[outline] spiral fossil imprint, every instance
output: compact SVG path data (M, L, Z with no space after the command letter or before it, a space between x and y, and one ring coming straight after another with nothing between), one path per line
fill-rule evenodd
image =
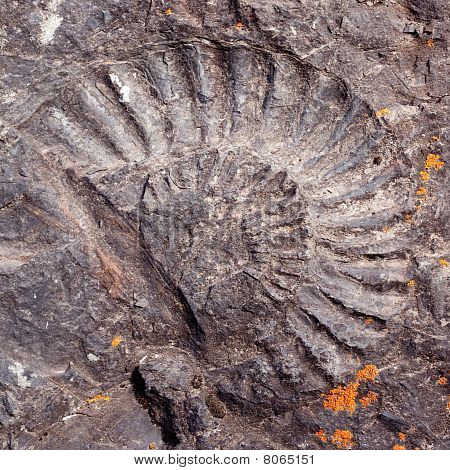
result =
M86 177L128 217L136 218L146 244L162 269L195 305L194 314L200 326L205 322L220 340L243 332L238 325L270 331L274 316L288 314L282 325L279 341L288 343L300 372L283 371L308 389L324 385L321 373L336 378L360 365L358 349L377 348L385 335L376 324L369 328L363 322L365 315L381 323L395 315L399 322L411 306L402 285L407 282L407 261L401 256L407 225L403 220L410 203L409 168L394 140L382 127L370 109L339 80L282 54L271 54L245 47L217 48L207 43L179 44L151 52L134 64L122 64L103 70L102 77L69 84L51 106L32 119L32 130L45 136L62 166ZM135 184L134 174L146 174L146 185L131 192L143 197L123 200L114 188ZM110 78L118 77L122 87L129 87L129 102L120 103L120 90ZM256 294L263 306L247 307ZM306 354L314 359L314 368L303 362Z
M392 448L394 432L418 432L415 445L427 445L433 441L422 412L409 413L420 383L428 383L425 395L443 410L442 397L426 375L429 369L441 372L446 341L437 329L445 323L442 305L429 293L417 300L415 278L435 292L443 278L421 272L428 262L414 258L410 248L425 237L410 224L417 207L417 169L404 143L380 112L348 81L326 67L320 67L271 40L219 39L213 34L165 33L114 60L92 60L72 66L25 119L4 115L5 142L11 141L8 165L29 161L37 176L34 183L21 165L22 179L10 183L2 221L9 250L5 266L4 306L10 312L1 331L10 350L0 364L0 384L4 390L5 415L0 411L0 423L9 429L5 446L12 448L11 433L23 448L86 447L86 435L94 448L155 446L184 448L328 446L334 431L346 436L345 447L356 446L351 437L365 428L359 439L361 448ZM323 395L336 385L348 383L367 364L375 364L383 378L336 389L338 393L352 391L361 401L350 405L351 413L331 413L323 407ZM35 431L17 432L36 390L49 399L63 391L59 411L47 416L36 411ZM197 27L199 11L187 1L160 13L170 21L177 16ZM250 28L257 12L235 4L235 30ZM137 419L135 428L113 426L109 392L122 423ZM91 424L78 420L88 406L95 410ZM148 34L155 5L150 2L144 26ZM446 436L441 417L435 418L436 436ZM59 40L46 31L46 46ZM8 412L17 401L20 412ZM59 11L57 2L46 15Z

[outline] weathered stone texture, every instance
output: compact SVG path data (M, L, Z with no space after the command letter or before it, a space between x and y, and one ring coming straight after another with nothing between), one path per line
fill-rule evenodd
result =
M38 2L12 1L2 8L0 31L0 443L1 449L109 448L334 448L331 437L337 428L352 431L354 449L390 449L404 432L406 448L448 448L448 333L449 277L448 51L449 5L443 0L283 0L92 0L47 0ZM355 373L370 363L378 368L376 380L360 380L354 413L324 408L324 397L333 388L355 382ZM372 403L358 401L371 391L377 395ZM322 428L327 441L315 435Z

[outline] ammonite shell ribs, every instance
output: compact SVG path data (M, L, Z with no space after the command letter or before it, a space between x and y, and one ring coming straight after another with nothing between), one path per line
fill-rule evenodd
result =
M362 14L372 8L394 16L393 5L325 1L312 29L305 30L308 20L293 11L281 12L274 2L218 2L206 2L203 7L184 0L167 11L152 3L143 20L138 6L109 6L113 30L87 23L99 36L61 28L58 36L41 33L42 63L24 41L23 56L14 67L7 53L2 61L11 75L27 77L31 86L8 78L16 97L4 101L0 126L2 147L1 270L0 442L4 448L337 448L445 447L447 323L445 313L448 279L445 183L445 126L439 130L429 108L443 109L444 101L408 98L403 85L390 86L386 101L397 97L398 108L382 108L381 77L374 78L373 92L351 73L346 62L360 64L355 31L326 43L322 39L336 34L330 24L334 7L355 9ZM50 3L46 15L66 14L61 1ZM323 42L308 52L302 38L317 36ZM350 430L353 441L342 443L336 431ZM284 37L277 37L277 20L285 25ZM314 7L304 4L299 9L310 16ZM398 443L398 431L408 436L407 443ZM432 53L439 58L442 36ZM74 18L83 17L76 1ZM363 18L368 31L372 17Z

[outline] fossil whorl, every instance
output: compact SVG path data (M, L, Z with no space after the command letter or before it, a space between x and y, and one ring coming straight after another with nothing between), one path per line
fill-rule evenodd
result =
M407 294L408 264L405 248L409 227L403 218L414 202L408 181L409 165L395 141L370 108L337 77L320 71L286 53L269 52L245 45L221 45L204 40L179 42L156 46L130 61L99 67L68 84L56 99L27 123L31 131L43 136L55 163L85 178L126 218L138 224L143 242L160 269L183 294L197 324L197 342L207 360L216 367L234 367L258 357L270 356L278 377L301 390L315 390L326 386L327 379L340 379L374 356L388 334L385 322L401 323L414 307ZM227 347L227 355L210 347L220 341Z

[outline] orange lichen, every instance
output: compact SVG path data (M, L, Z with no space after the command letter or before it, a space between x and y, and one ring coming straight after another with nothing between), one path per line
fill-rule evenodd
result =
M399 431L398 436L400 441L405 441L406 437L406 435L404 433L400 432Z
M352 442L353 436L352 432L348 430L345 430L337 429L334 433L332 437L332 442L336 445L338 449L350 449L353 447L354 443Z
M116 335L111 342L112 347L114 347L114 348L118 346L122 343L123 339L120 335Z
M405 446L397 444L395 444L392 449L395 450L406 450Z
M390 109L386 108L381 108L375 113L377 117L382 117L390 113Z
M444 376L441 377L437 380L437 384L442 386L447 385L448 381L446 377Z
M432 168L438 171L439 170L444 166L444 161L440 160L443 158L440 155L431 153L429 155L428 153L425 163L425 169L429 169Z
M444 267L448 267L450 263L445 259L444 258L440 258L438 261L441 266Z
M365 408L366 407L377 401L378 397L378 394L372 391L369 391L366 396L363 397L359 399L361 406Z
M374 323L374 319L372 318L368 318L364 320L364 322L366 325L370 325Z
M427 192L427 188L423 187L420 187L416 192L417 195L422 196L426 196L428 191Z
M92 404L90 403L95 403L101 401L109 401L112 399L107 395L102 394L98 394L94 396L94 397L86 399L86 402Z
M432 38L431 38L427 40L426 43L428 47L433 48L434 46L434 42Z
M345 386L340 385L336 388L331 390L325 397L323 404L324 408L332 410L335 413L342 411L346 411L352 414L355 410L357 405L356 402L356 398L358 394L357 389L358 391L359 383L357 382L352 382Z
M148 448L150 449L148 450L152 450L156 449L156 444L154 442L150 442Z
M239 31L242 31L240 30L244 29L244 24L241 22L237 22L234 27Z
M390 231L390 228L386 226L384 227L383 228L383 232L386 233Z
M424 181L428 181L429 179L429 173L426 171L420 171L421 179Z
M376 366L372 364L367 365L356 373L356 380L345 386L340 385L336 388L330 390L327 395L323 394L321 395L325 397L323 403L324 408L332 410L334 413L347 411L351 414L356 410L357 404L356 399L358 396L358 389L361 382L372 381L375 379L379 372ZM359 400L364 407L376 400L378 395L373 392L369 392L366 397Z
M321 442L326 443L327 443L328 440L323 429L321 429L315 433L315 435Z
M411 222L412 224L412 215L408 213L409 214L405 214L405 219L404 217L405 222L410 224Z
M416 283L415 280L412 280L408 281L407 285L409 286L407 287L414 287Z
M167 8L165 11L165 15L168 16L170 16L173 12L171 8Z
M431 141L439 141L439 136L434 136L436 135L432 136L431 137Z
M373 381L379 373L377 368L374 364L370 364L368 365L367 365L356 373L356 379L359 381Z

